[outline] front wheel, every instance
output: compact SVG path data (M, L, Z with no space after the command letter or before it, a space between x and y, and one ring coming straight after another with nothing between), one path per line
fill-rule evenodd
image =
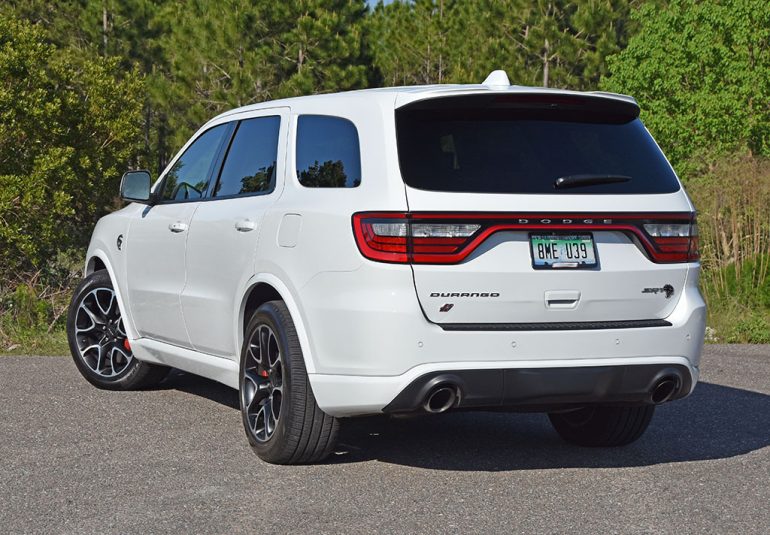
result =
M310 385L296 331L287 307L282 301L271 301L260 306L247 326L241 355L240 378L240 402L243 424L250 444L257 455L265 461L276 464L294 464L318 462L324 459L332 452L338 435L339 425L335 418L326 414L318 407Z
M561 413L550 413L549 418L556 431L565 441L582 446L601 447L613 447L627 445L637 440L645 431L651 421L655 409L655 405L641 405L639 406L606 406L588 407Z
M108 273L101 269L86 277L75 290L68 313L67 322L68 343L76 366L85 379L99 388L113 390L129 390L147 388L155 385L167 375L169 369L165 367L141 362L134 357L126 334L122 317L115 291Z

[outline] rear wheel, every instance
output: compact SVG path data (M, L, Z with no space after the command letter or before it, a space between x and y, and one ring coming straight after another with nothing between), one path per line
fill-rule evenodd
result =
M634 442L645 432L652 418L655 409L655 405L642 405L638 406L609 406L587 407L563 413L549 413L549 418L556 431L565 441L583 446L602 447L622 446Z
M141 362L135 358L129 344L117 298L109 274L101 269L86 277L75 290L68 313L67 322L67 331L69 346L76 366L85 379L99 388L114 390L125 390L147 388L155 385L167 375L169 368Z
M338 421L321 410L316 403L308 378L296 331L287 307L282 301L271 301L260 306L247 326L241 356L240 379L240 402L243 424L249 441L256 454L265 461L277 464L294 464L318 462L328 456L332 451L336 442L339 426Z

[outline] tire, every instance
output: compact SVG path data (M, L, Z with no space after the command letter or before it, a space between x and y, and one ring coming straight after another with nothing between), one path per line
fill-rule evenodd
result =
M302 464L318 462L324 459L334 450L339 430L339 423L335 418L326 414L318 407L309 382L296 330L286 305L281 301L271 301L260 306L250 320L246 329L242 351L239 379L239 396L243 425L250 444L255 453L264 461L275 464Z
M167 375L169 368L142 362L135 358L128 343L112 282L106 270L99 270L87 277L77 286L71 301L67 318L67 333L70 350L76 366L85 379L98 388L110 390L127 390L144 389L154 386Z
M655 405L640 405L638 406L608 406L586 407L573 411L561 413L550 413L549 418L557 433L566 441L580 446L599 447L614 447L627 445L639 439L650 424L655 409Z

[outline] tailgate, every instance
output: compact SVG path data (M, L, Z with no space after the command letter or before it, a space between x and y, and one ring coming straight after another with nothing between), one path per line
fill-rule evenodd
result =
M660 320L672 313L687 279L688 263L697 259L697 235L692 208L673 170L639 119L636 103L589 94L490 94L442 97L413 102L396 109L398 158L410 210L403 225L374 224L368 235L390 247L405 238L404 260L413 264L416 293L428 319L441 324L512 324Z

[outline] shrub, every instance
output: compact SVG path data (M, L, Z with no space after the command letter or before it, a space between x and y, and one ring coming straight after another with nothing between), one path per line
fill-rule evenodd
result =
M701 258L703 266L702 282L710 305L720 305L732 300L746 307L770 308L770 205L770 160L743 155L722 159L706 174L690 182L687 187L698 210Z
M121 173L141 149L142 80L134 72L120 72L116 60L82 58L72 50L60 50L47 43L41 28L25 22L0 17L0 194L0 284L5 284L19 272L33 274L42 269L59 251L84 245L96 220L107 212L110 202L115 198Z
M709 325L715 328L714 337L720 341L761 343L770 342L770 325L767 320L770 315L770 204L770 160L744 154L722 158L705 173L688 184L688 190L698 211L702 267L701 286L709 308Z

